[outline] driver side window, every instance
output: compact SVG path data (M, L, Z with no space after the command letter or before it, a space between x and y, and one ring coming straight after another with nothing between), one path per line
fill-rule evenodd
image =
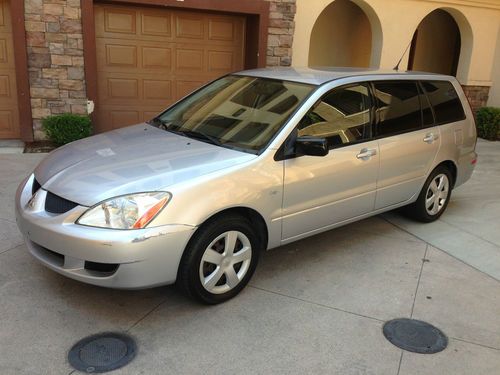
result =
M367 84L355 84L336 88L322 97L304 117L300 122L298 126L298 136L310 136L326 138L330 149L344 146L349 144L356 143L370 139L372 135L371 118L371 101L369 89Z

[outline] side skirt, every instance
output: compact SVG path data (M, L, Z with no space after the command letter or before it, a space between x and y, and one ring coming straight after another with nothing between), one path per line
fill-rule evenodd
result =
M366 214L361 215L330 225L311 231L292 237L281 240L281 245L284 245L305 238L339 227L379 214L385 212L413 203L417 199L418 195L416 194L409 199L409 200L393 205L382 208L371 212Z

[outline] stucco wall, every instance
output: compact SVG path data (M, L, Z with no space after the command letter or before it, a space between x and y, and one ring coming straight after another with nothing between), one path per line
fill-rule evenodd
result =
M328 6L318 19L314 27L315 31L311 39L309 53L309 62L311 66L344 66L367 67L370 65L371 37L371 31L370 24L368 19L361 9L347 0L338 0ZM356 26L353 28L349 27L352 24Z
M453 16L460 29L462 37L462 51L457 76L461 83L465 85L487 86L491 85L494 56L500 11L500 4L494 2L455 1L377 0L352 0L362 8L369 18L374 34L371 65L388 69L394 67L411 40L415 31L422 20L435 9L443 8ZM309 48L312 28L321 13L333 0L297 0L297 13L295 17L295 32L293 48L293 66L308 66ZM401 66L406 68L408 60L407 53Z
M493 69L492 76L492 80L493 84L491 88L489 96L488 105L491 106L500 107L500 26L497 35L497 39L496 50L494 59L495 63Z

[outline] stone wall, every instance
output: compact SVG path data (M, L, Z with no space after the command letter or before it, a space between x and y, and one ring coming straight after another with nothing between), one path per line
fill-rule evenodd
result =
M35 141L44 139L45 135L41 128L41 119L53 114L67 113L86 114L86 96L84 74L83 48L80 0L25 0L25 21L30 87L34 134Z
M270 3L270 15L268 32L267 63L268 66L290 66L291 64L293 35L295 27L294 19L296 11L296 0L268 0Z
M477 110L487 105L490 88L489 86L471 86L463 85L464 93L468 98L472 109L475 116L477 111Z

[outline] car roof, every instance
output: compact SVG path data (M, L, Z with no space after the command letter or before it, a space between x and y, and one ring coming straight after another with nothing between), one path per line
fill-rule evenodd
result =
M431 73L410 71L412 72L403 71L361 68L328 67L308 68L284 67L273 67L271 68L266 68L247 70L234 73L238 75L266 78L277 79L316 85L320 85L327 82L343 78L365 76L375 76L380 75L387 76L388 79L440 79L450 80L454 77Z

